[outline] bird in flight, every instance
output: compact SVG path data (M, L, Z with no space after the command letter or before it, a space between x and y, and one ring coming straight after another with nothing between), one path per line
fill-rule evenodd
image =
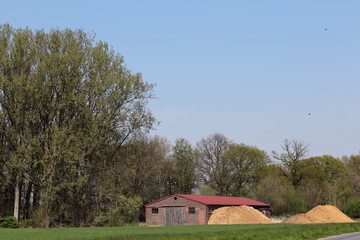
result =
M324 31L327 31L329 29L325 28Z

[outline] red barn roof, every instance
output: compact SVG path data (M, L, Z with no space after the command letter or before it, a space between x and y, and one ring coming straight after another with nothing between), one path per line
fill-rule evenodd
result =
M172 197L176 197L174 196L180 197L196 202L206 205L222 205L227 206L231 205L236 206L240 205L257 206L271 206L268 204L264 203L247 198L243 197L237 197L219 196L215 196L193 195L175 194L170 196L169 196L152 202L145 205L146 206L166 199Z

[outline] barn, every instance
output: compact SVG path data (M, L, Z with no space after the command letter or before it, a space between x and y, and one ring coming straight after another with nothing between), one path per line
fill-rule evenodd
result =
M226 206L236 206L247 205L259 210L268 216L270 213L270 205L257 201L248 198L240 197L214 196L193 195L175 194L152 202L145 205L146 211L146 224L150 226L179 225L202 225L207 224L212 213L215 209Z

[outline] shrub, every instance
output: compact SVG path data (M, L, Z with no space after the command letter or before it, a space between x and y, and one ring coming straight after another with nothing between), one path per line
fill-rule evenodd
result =
M15 219L17 218L11 217L3 217L5 218L0 218L0 228L18 228L19 226L19 222Z
M350 199L345 205L344 209L344 213L348 215L349 217L356 218L360 218L360 198L353 198L355 199Z
M47 228L51 226L52 221L48 213L49 212L48 205L49 204L43 204L33 213L32 217L33 223L33 227Z
M31 228L38 227L38 226L34 221L33 219L25 219L27 220L22 220L20 223L19 227L22 228Z
M142 202L141 198L136 196L134 197L127 197L123 195L119 195L117 198L116 203L114 207L109 209L95 218L95 226L122 226L127 223L133 223L138 219Z

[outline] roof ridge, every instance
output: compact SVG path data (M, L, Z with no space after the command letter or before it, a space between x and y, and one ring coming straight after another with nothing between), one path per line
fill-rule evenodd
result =
M270 205L259 201L244 197L224 196L199 195L183 194L174 194L169 196L168 196L149 203L144 205L145 206L173 197L178 196L176 197L181 197L188 200L200 203L206 205L239 205L260 206L268 206ZM239 202L240 198L243 201ZM232 199L227 201L226 199ZM221 199L223 200L218 200Z

